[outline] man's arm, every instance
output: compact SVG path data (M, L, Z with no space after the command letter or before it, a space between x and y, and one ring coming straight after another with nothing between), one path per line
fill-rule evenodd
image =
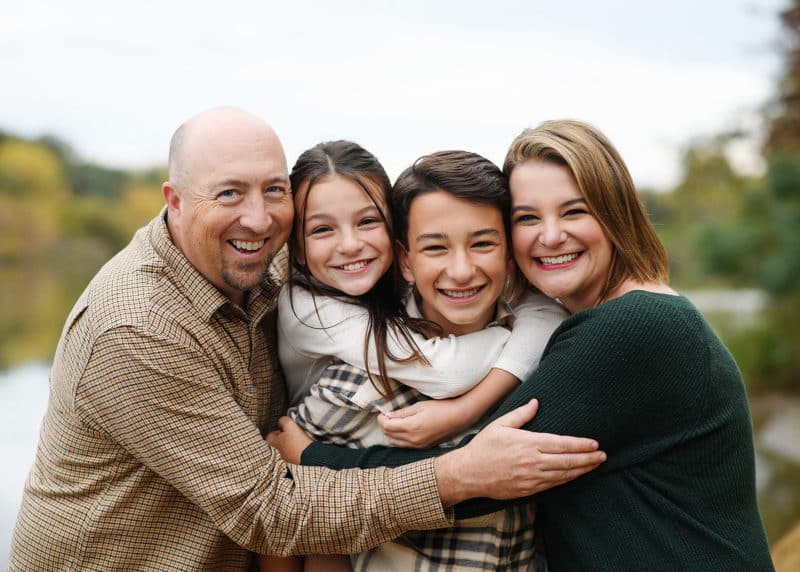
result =
M599 444L595 440L523 431L518 429L531 421L538 411L538 402L534 400L496 419L463 447L456 449L401 449L376 446L364 449L352 449L315 443L292 421L285 417L280 420L280 430L270 434L267 439L290 461L322 465L341 468L357 466L395 466L435 457L434 467L439 495L444 506L450 506L465 500L480 497L499 499L509 499L527 496L560 485L592 470L605 460L605 453L597 450ZM490 510L496 510L499 505L495 503Z
M343 553L360 551L395 537L407 529L442 527L451 523L451 516L441 507L436 486L432 460L396 470L352 471L335 472L315 467L291 467L284 463L242 411L207 354L128 328L120 328L105 333L97 340L76 394L77 411L86 424L111 436L122 448L201 508L235 542L255 552L279 554L323 552Z

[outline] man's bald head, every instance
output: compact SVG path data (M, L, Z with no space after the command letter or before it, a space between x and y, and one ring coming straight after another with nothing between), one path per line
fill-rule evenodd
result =
M167 225L172 241L196 269L236 304L243 304L246 292L264 280L272 257L284 246L291 230L294 209L285 156L280 142L271 127L261 119L239 109L226 107L209 110L191 118L178 128L171 141L169 163L169 179L161 187L167 206Z
M238 135L244 132L261 132L262 137L272 138L283 155L283 151L277 136L271 126L262 119L241 109L233 107L218 107L200 113L190 118L178 127L171 138L168 162L168 172L169 180L176 188L181 189L189 182L194 161L202 151L206 151L218 141L228 135Z

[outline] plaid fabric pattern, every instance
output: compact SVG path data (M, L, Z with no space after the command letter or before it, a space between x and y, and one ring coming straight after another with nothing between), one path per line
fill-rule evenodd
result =
M536 510L532 504L511 507L485 516L457 521L451 528L406 533L398 539L352 557L356 572L369 570L383 572L412 570L438 572L482 570L523 571L537 571L534 527ZM327 367L307 398L297 408L290 411L290 416L318 441L356 448L389 444L376 419L379 412L401 408L427 398L415 390L398 384L390 399L381 396L373 386L363 370L338 360ZM441 446L453 446L462 439L462 434L449 440Z
M395 389L388 399L379 393L362 370L339 360L335 360L324 371L317 383L311 388L310 393L296 408L290 409L289 416L317 441L358 448L389 444L377 421L377 416L382 412L399 409L428 398L412 388L394 383Z
M354 570L359 571L369 570L385 572L398 571L440 572L473 571L533 572L545 570L537 560L534 529L535 511L534 506L526 504L512 507L485 516L457 521L454 527L439 530L410 532L393 541L362 553L354 558Z
M277 257L268 280L251 291L245 310L234 305L214 288L170 242L163 211L99 272L77 302L64 327L51 370L49 404L42 425L36 458L26 486L12 541L9 571L55 570L246 570L252 560L251 553L341 553L368 548L410 529L444 526L452 522L438 498L432 460L393 470L336 471L286 465L263 438L286 407L284 382L276 367L276 300L285 265L285 254Z

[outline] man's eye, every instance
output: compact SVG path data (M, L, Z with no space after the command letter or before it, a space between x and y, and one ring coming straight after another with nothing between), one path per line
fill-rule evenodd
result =
M236 190L234 189L226 189L221 192L217 195L219 199L228 200L235 198L238 194Z
M273 198L278 197L282 197L286 195L287 191L284 187L278 186L270 186L265 189L265 194Z

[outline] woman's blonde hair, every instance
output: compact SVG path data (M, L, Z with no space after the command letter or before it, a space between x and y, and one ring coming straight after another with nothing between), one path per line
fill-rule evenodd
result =
M604 134L590 124L574 120L556 120L545 122L534 128L526 129L514 139L507 153L502 170L508 178L516 166L530 160L552 163L566 167L572 174L591 214L595 217L612 245L611 267L601 296L602 300L624 280L633 279L639 282L668 282L669 268L665 250L637 194L630 174L620 155Z

